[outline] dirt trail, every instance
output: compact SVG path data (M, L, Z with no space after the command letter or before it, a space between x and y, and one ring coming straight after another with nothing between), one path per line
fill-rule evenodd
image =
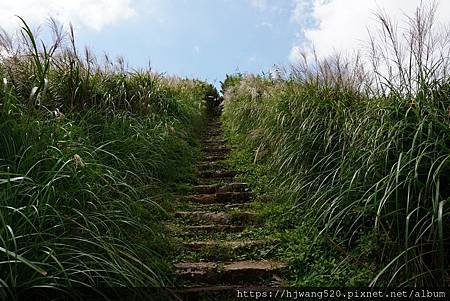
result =
M253 194L248 184L235 182L234 178L238 173L229 169L225 162L229 152L222 134L220 119L215 116L210 118L207 128L202 137L202 158L198 164L197 171L198 182L189 195L184 196L179 199L174 230L180 241L180 255L175 264L175 269L180 289L177 291L181 300L233 300L236 296L236 289L248 287L265 287L279 283L280 279L277 275L286 267L285 263L270 258L270 251L274 243L270 238L264 236L262 220L252 209Z

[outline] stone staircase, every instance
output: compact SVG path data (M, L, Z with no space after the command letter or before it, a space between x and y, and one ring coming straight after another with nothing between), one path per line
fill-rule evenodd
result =
M197 167L198 184L192 188L191 194L178 198L178 209L175 213L176 223L173 227L174 231L180 242L180 256L174 264L178 287L174 292L180 300L234 300L237 288L254 287L267 287L271 285L280 285L280 273L288 266L284 263L264 255L264 250L270 249L275 242L267 237L252 237L252 233L256 233L263 228L263 222L259 216L251 210L253 197L253 193L246 183L235 182L234 178L238 173L228 168L225 163L229 150L222 135L219 118L212 117L203 136L202 145L202 158Z

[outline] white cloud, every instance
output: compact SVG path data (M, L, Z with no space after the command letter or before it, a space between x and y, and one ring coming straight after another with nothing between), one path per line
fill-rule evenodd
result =
M293 0L292 20L299 24L304 24L306 20L307 17L311 14L312 10L311 0Z
M258 24L257 23L256 28L262 28L272 30L274 26L272 23L268 22L262 22Z
M249 5L258 10L265 13L280 14L289 11L289 7L291 3L292 0L279 0L275 1L263 0L248 0L246 1L250 4Z
M248 63L252 64L256 62L257 61L257 57L255 56L250 56L248 59Z
M196 45L193 47L193 52L196 54L198 54L202 51L201 50L200 46Z
M0 1L0 26L9 31L16 29L19 23L15 15L19 15L30 23L39 24L46 21L50 16L65 24L72 22L74 25L86 27L99 31L106 26L129 18L136 15L136 11L132 6L129 0L43 0L39 1L29 0L17 0L13 1Z
M267 0L249 0L251 6L252 6L259 9L263 9L267 8L268 2L267 4Z
M313 46L319 57L325 57L333 54L336 52L347 53L352 52L368 45L369 36L367 31L376 27L378 23L374 14L382 10L387 12L389 16L398 22L400 26L405 19L405 14L411 16L422 1L420 0L398 0L394 1L390 0L293 0L294 6L292 13L292 19L302 27L302 35L306 38L304 42L294 46L291 50L290 58L294 60L298 58L298 54L302 51L311 53ZM450 21L450 1L446 0L438 1L437 21L447 25Z

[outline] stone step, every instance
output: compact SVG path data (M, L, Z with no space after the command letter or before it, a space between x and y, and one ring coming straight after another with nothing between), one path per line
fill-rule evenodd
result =
M195 212L185 211L179 211L175 213L176 217L184 218L198 222L206 222L220 224L242 224L245 222L255 222L259 220L259 215L253 212L237 212L233 213L217 212L193 211Z
M202 151L203 156L207 157L214 156L225 156L225 159L228 156L229 152L228 150L211 150L207 151Z
M223 132L219 130L212 130L214 131L209 131L204 133L200 135L200 141L211 140L222 140L224 139L223 134Z
M200 141L211 140L223 140L223 133L221 132L214 132L210 133L204 134L200 136Z
M214 155L208 155L204 156L200 162L198 163L204 163L216 161L223 161L227 159L227 155L225 154L216 154Z
M220 224L216 224L194 225L185 225L175 224L168 222L170 223L163 223L168 230L178 236L188 238L193 238L206 235L223 234L231 234L240 233L247 229L254 229L256 225L242 225Z
M219 178L221 179L213 178L197 178L196 183L196 185L211 185L216 184L225 185L231 183L235 181L235 179L234 177L231 177L227 178Z
M197 170L201 171L214 170L220 170L225 168L225 163L222 161L210 161L212 162L207 162L199 163L197 166Z
M226 153L230 152L230 150L227 146L221 145L205 145L201 147L201 151L204 153Z
M225 192L249 192L250 190L247 183L240 183L234 182L236 183L231 183L223 185L219 184L203 185L198 185L193 187L193 192L199 194L211 194Z
M212 145L207 145L203 146L201 150L204 152L229 152L230 150L227 146L223 145L222 145L210 144Z
M212 131L216 130L220 130L221 128L221 123L217 122L212 122L214 123L208 123L206 127L205 127L203 132L206 133L210 133Z
M209 240L207 241L199 241L187 242L183 243L184 247L189 250L194 251L199 251L206 248L220 248L220 249L224 248L229 250L234 251L241 249L246 249L265 245L269 242L265 240L247 240L225 241Z
M200 136L200 141L211 140L222 140L224 139L223 134L221 131L215 131L213 132L209 132Z
M178 277L186 281L198 283L219 284L240 284L244 283L249 284L256 283L260 283L262 279L269 279L287 267L286 263L278 261L263 260L259 261L248 260L246 261L241 261L224 263L210 262L184 262L175 264L176 273Z
M190 202L207 204L218 203L232 203L247 202L253 199L253 192L222 192L224 193L206 194L200 194L187 196L183 199Z
M200 234L211 233L238 233L243 231L247 228L249 228L248 226L242 225L217 224L213 224L211 225L202 225L190 226L186 226L181 230L181 234L185 236L196 236Z
M226 145L227 141L228 140L222 139L214 139L208 138L206 139L201 141L201 144L204 145L208 146L213 145Z
M206 126L207 129L210 129L214 127L215 128L220 128L222 124L220 119L219 118L216 118L208 120L208 122Z
M214 127L216 126L211 126L213 127L208 127L206 133L206 135L210 135L209 136L213 135L222 134L223 132L220 127L221 126Z
M200 178L212 178L216 179L225 178L231 178L237 175L239 173L238 172L230 170L205 170L201 171L198 171L197 176Z
M238 203L228 204L224 204L218 203L220 204L195 204L195 205L197 209L215 211L219 211L225 209L239 209L244 210L249 208L253 205L250 203Z
M182 202L175 203L175 210L180 211L187 211L192 212L199 211L216 212L220 212L224 211L234 213L232 212L250 211L254 204L250 202L240 203L211 203L205 204L193 203L189 203L184 201Z
M217 147L227 147L227 144L222 143L223 140L206 140L205 142L201 142L202 148L203 149Z

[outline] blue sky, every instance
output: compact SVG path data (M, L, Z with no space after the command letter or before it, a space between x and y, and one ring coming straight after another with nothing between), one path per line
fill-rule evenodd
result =
M78 43L87 45L98 53L105 51L113 55L124 55L132 66L146 66L150 60L151 66L158 71L185 76L192 76L210 80L222 80L227 73L232 73L238 70L245 72L259 72L270 69L274 64L288 64L291 49L298 41L297 35L299 25L291 19L292 1L279 1L285 3L276 8L256 7L247 1L218 0L214 1L208 0L181 1L171 0L159 4L158 11L145 11L145 7L137 9L138 15L123 22L105 27L100 31L84 30L78 32Z
M364 50L368 42L367 30L373 31L378 26L374 12L384 10L396 21L405 20L405 15L412 15L422 0L218 0L17 0L0 2L0 27L11 33L18 29L18 21L15 15L23 16L32 26L43 25L50 15L66 26L70 23L74 25L79 47L89 46L98 56L106 52L112 56L123 56L132 68L147 67L149 62L154 70L169 74L206 79L217 84L228 74L238 71L256 73L267 72L275 65L284 65L297 62L302 54L311 59L314 52L319 57L326 57L336 52L347 53ZM450 0L440 0L436 21L448 26L450 19Z

